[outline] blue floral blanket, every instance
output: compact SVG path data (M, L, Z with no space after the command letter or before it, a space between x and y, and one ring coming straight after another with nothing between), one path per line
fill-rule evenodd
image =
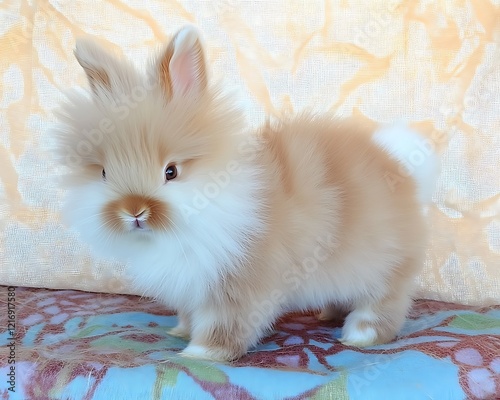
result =
M338 342L342 322L319 322L313 314L288 314L276 324L274 332L243 358L231 364L223 364L185 359L177 355L188 343L165 333L176 324L176 316L157 303L134 296L89 293L74 291L0 287L0 344L0 399L97 399L101 400L176 399L184 400L223 399L294 399L359 399L404 400L437 399L500 399L500 306L477 308L426 300L416 302L399 338L393 343L362 349L345 346Z

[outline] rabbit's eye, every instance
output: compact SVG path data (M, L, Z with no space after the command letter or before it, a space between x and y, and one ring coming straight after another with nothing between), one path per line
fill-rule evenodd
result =
M165 177L166 181L168 181L173 179L177 177L177 172L178 174L177 168L174 164L167 166L165 170Z
M106 174L105 169L102 169L102 176L103 180L106 180Z

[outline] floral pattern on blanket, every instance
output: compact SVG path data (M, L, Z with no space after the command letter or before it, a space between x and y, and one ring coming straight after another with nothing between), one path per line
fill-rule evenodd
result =
M176 354L187 345L186 341L169 336L165 331L176 324L176 317L159 304L134 296L88 293L75 291L16 288L11 304L15 304L15 338L14 342L15 392L9 390L8 374L12 365L7 362L12 353L7 313L1 312L0 399L270 399L421 399L428 398L451 399L500 399L500 306L477 308L426 300L417 301L398 340L392 343L361 349L345 346L336 341L340 334L341 322L320 322L311 314L289 314L278 321L273 332L245 357L230 365L181 358ZM7 311L7 288L2 287L0 305Z

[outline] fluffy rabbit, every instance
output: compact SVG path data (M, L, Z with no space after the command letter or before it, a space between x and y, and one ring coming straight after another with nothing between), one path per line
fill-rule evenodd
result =
M177 311L180 323L169 333L191 339L182 355L229 362L242 356L263 337L280 315L291 310L323 310L319 318L334 318L339 311L348 312L340 341L350 346L368 346L393 340L400 329L411 304L413 280L422 267L426 242L426 226L422 210L432 191L437 162L431 147L423 138L402 127L387 128L375 133L355 120L303 114L276 124L268 124L255 134L246 134L244 113L235 106L234 98L209 79L202 41L194 26L181 28L144 74L87 38L78 40L75 55L87 75L91 90L90 96L73 93L60 111L61 127L56 131L57 155L70 172L64 186L69 193L62 215L101 256L124 260L136 289Z

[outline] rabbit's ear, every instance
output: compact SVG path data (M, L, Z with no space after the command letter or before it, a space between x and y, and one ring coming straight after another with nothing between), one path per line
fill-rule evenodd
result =
M87 76L91 88L96 95L103 89L111 92L111 83L110 70L119 68L119 61L111 54L92 39L84 37L77 39L74 54L77 60L84 70Z
M164 90L169 98L173 96L182 95L189 93L199 93L206 89L207 83L206 63L205 56L200 34L195 27L189 25L180 29L173 38L160 58L158 65L159 80Z

